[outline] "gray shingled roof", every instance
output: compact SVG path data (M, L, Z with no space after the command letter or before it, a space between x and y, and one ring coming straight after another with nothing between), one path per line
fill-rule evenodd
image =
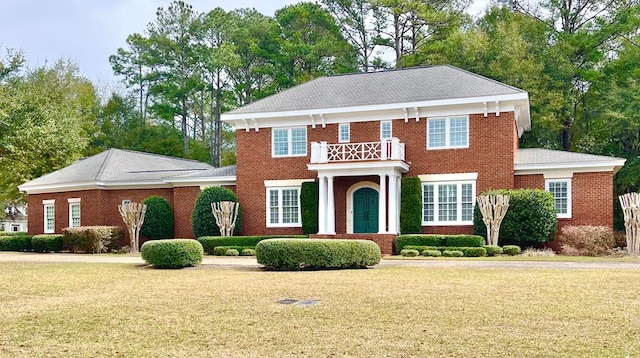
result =
M120 149L110 149L91 157L79 160L66 167L23 184L26 187L33 186L63 184L87 182L111 182L134 181L159 181L166 178L184 174L190 174L208 171L215 168L207 164L197 161Z
M231 165L223 167L214 168L202 171L188 173L173 177L174 178L200 178L219 177L236 176L236 165Z
M536 148L518 149L515 159L515 166L534 165L565 164L570 163L578 164L582 163L587 164L610 163L613 161L623 161L625 159L614 157L588 154L554 150Z
M237 114L259 113L330 108L335 108L418 102L436 100L527 93L522 90L476 74L451 66L422 67L379 72L321 77L237 109L226 113L230 115Z

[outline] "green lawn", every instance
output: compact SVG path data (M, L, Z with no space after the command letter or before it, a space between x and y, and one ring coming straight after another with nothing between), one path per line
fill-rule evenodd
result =
M151 269L121 264L39 264L1 263L0 271L0 356L39 357L135 356L146 357L432 357L581 357L640 357L640 270L542 270L392 267L358 270L303 272L265 272L249 269L215 269L203 267L173 271ZM307 307L281 305L274 302L282 298L319 299L320 305Z

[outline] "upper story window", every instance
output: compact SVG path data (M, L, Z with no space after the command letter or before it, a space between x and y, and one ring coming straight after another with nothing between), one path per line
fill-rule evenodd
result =
M339 143L346 143L350 142L350 126L347 122L346 124L339 124Z
M559 218L571 218L571 179L549 179L545 181L545 190L553 194L554 200L554 204L558 219Z
M272 156L275 157L300 156L306 156L307 152L307 134L306 127L299 127L297 128L287 128L273 129L272 134Z
M55 200L43 200L44 222L44 233L54 233L55 229Z
M80 198L70 198L69 200L68 198L69 208L69 227L77 227L81 226L81 213Z
M473 225L473 208L475 204L475 181L466 181L462 182L423 182L423 225Z
M428 119L427 148L432 149L460 148L464 148L468 147L469 133L469 122L467 116L461 116L459 117L433 118Z
M380 138L381 140L390 139L392 138L392 122L390 121L381 121L380 124Z

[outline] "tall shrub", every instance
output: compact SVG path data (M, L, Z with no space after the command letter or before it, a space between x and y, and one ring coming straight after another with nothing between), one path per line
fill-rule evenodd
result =
M421 182L418 177L406 177L402 179L401 186L400 224L401 234L416 234L422 232L422 203Z
M301 211L302 227L304 235L315 234L318 232L318 203L319 199L318 186L318 182L303 182L300 193Z
M227 188L214 186L204 189L199 195L194 206L192 213L192 225L193 231L196 237L207 236L220 236L220 230L216 223L212 213L211 202L229 201L238 202L237 196L234 192ZM237 235L241 231L242 217L242 208L240 207L238 211L238 215L233 233Z
M164 239L173 238L174 234L174 214L170 204L164 197L153 195L142 200L142 203L147 205L144 221L140 233L141 236L154 239Z
M552 241L557 228L557 218L552 194L543 190L537 189L514 189L512 190L490 190L483 193L484 195L501 194L505 194L510 196L509 208L502 222L499 241L501 245L508 244L516 244L520 246L524 246ZM486 227L482 219L482 215L477 205L474 211L474 234L482 236L486 238Z

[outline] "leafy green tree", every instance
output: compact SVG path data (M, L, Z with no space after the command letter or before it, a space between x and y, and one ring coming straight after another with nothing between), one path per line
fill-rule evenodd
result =
M230 201L239 202L234 192L227 188L214 186L205 189L198 195L192 213L192 225L193 231L196 237L209 236L220 236L220 230L216 223L215 219L212 212L211 203L223 201ZM239 207L234 234L240 233L242 224L242 211Z
M169 239L174 237L174 215L171 206L165 197L153 195L142 200L142 203L147 205L145 219L140 232L141 236L153 239Z

